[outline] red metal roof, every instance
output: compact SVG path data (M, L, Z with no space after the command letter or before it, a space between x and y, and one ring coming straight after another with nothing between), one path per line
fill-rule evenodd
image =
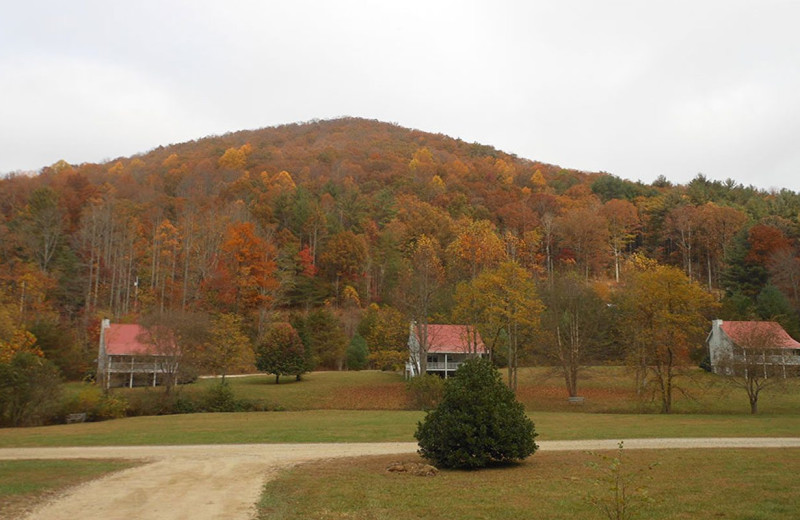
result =
M112 324L105 331L106 353L109 355L155 355L152 345L142 341L146 334L146 329L137 324Z
M770 348L800 349L800 344L788 335L778 322L743 321L723 321L722 325L722 329L729 338L738 344L746 343L752 338L757 337L768 338L772 344Z
M488 352L478 332L470 327L463 325L440 325L428 324L428 353L472 353L470 339L473 332L477 337L477 353L484 354Z

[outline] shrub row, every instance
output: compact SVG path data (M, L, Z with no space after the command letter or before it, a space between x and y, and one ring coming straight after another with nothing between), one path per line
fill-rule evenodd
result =
M213 385L201 393L189 395L179 391L166 394L162 388L148 389L126 397L113 391L105 393L97 386L87 386L74 396L48 409L47 414L40 414L37 421L18 424L16 426L65 423L68 417L75 414L86 414L86 421L100 421L132 416L164 415L190 413L217 412L277 411L281 408L261 401L237 398L230 384L226 382Z

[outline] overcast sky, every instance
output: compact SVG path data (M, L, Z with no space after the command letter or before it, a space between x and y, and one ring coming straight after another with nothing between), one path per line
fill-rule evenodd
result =
M97 162L214 134L345 115L371 118L487 144L521 157L648 182L663 174L672 182L686 183L700 173L712 179L728 179L761 188L800 188L800 2L791 0L649 1L394 1L274 1L43 1L5 2L0 19L0 172L35 170L63 159L71 163Z

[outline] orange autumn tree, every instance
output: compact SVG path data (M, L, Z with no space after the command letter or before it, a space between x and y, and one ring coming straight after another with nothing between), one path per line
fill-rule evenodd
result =
M779 228L764 224L758 224L749 229L748 238L749 250L744 260L755 264L766 265L771 256L779 251L790 249L791 243L784 233Z
M699 208L699 232L700 244L705 254L706 272L706 277L709 290L713 289L715 278L718 286L720 274L728 260L728 253L734 238L747 221L747 215L742 211L731 207L721 206L709 202Z
M20 328L16 328L9 331L9 334L0 333L0 363L7 363L11 361L16 354L23 352L33 354L39 357L43 357L44 355L41 350L36 344L36 337L25 329Z
M504 243L496 233L494 225L489 220L479 220L475 221L465 220L457 223L457 236L446 249L447 258L450 264L451 271L457 271L461 279L475 279L483 270L496 267L505 258Z
M276 247L259 236L253 224L249 222L238 222L230 225L226 232L225 239L221 246L221 255L216 275L209 287L220 302L235 312L246 311L250 312L262 311L274 300L275 292L279 285L276 276Z
M564 254L570 253L575 262L576 266L588 281L591 272L598 271L601 265L605 263L606 250L605 246L608 242L608 225L606 219L599 211L597 207L583 207L568 211L556 220L556 233L564 250Z
M369 257L369 249L363 235L358 235L350 231L343 231L331 237L319 258L320 271L332 283L335 297L340 300L343 282L355 284L363 278L365 270Z

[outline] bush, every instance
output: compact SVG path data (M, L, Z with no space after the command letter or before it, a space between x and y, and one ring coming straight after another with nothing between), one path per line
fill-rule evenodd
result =
M126 415L128 404L124 397L110 393L105 393L98 387L94 385L86 385L72 400L67 403L64 410L64 414L82 413L86 413L89 421L99 421L124 417Z
M253 407L247 400L237 400L232 387L230 383L221 381L216 383L206 390L204 396L202 410L208 412L226 412L247 411Z
M174 401L173 412L176 414L182 414L197 413L201 411L201 409L195 401L181 393L176 396Z
M454 377L445 382L444 395L438 407L428 413L423 421L419 423L415 435L420 447L419 453L439 467L450 468L481 468L493 463L503 463L521 460L534 453L538 447L535 443L534 425L526 415L523 406L516 400L513 392L504 385L498 372L488 360L472 359L464 363L456 372Z
M645 468L634 470L630 469L623 456L623 441L619 441L616 457L603 454L594 454L602 461L606 463L605 467L590 461L589 466L601 472L601 478L596 479L594 483L598 492L587 497L590 504L594 506L609 520L630 520L639 516L639 512L646 512L647 506L652 504L656 501L649 496L647 489L638 482L645 471L652 470L658 463L651 464Z
M166 394L162 391L155 390L153 387L146 387L141 391L128 394L128 399L129 403L126 415L136 416L169 415L175 413L175 408L178 395L172 393Z
M430 410L438 406L443 396L444 392L445 380L438 376L425 374L421 376L411 378L406 384L406 391L409 396L411 407L418 410Z
M29 352L19 352L7 363L0 363L0 425L19 426L27 426L44 424L52 421L58 412L62 388L58 368L48 360Z
M276 323L267 333L256 349L256 365L258 370L276 375L276 385L281 375L295 375L298 381L307 368L305 347L297 331L288 323Z
M368 353L366 341L362 336L355 334L348 347L346 354L346 362L348 370L361 370L365 368L367 364L367 355Z
M368 357L369 362L377 369L384 371L393 371L402 370L408 358L408 353L394 350L379 350L369 354Z

